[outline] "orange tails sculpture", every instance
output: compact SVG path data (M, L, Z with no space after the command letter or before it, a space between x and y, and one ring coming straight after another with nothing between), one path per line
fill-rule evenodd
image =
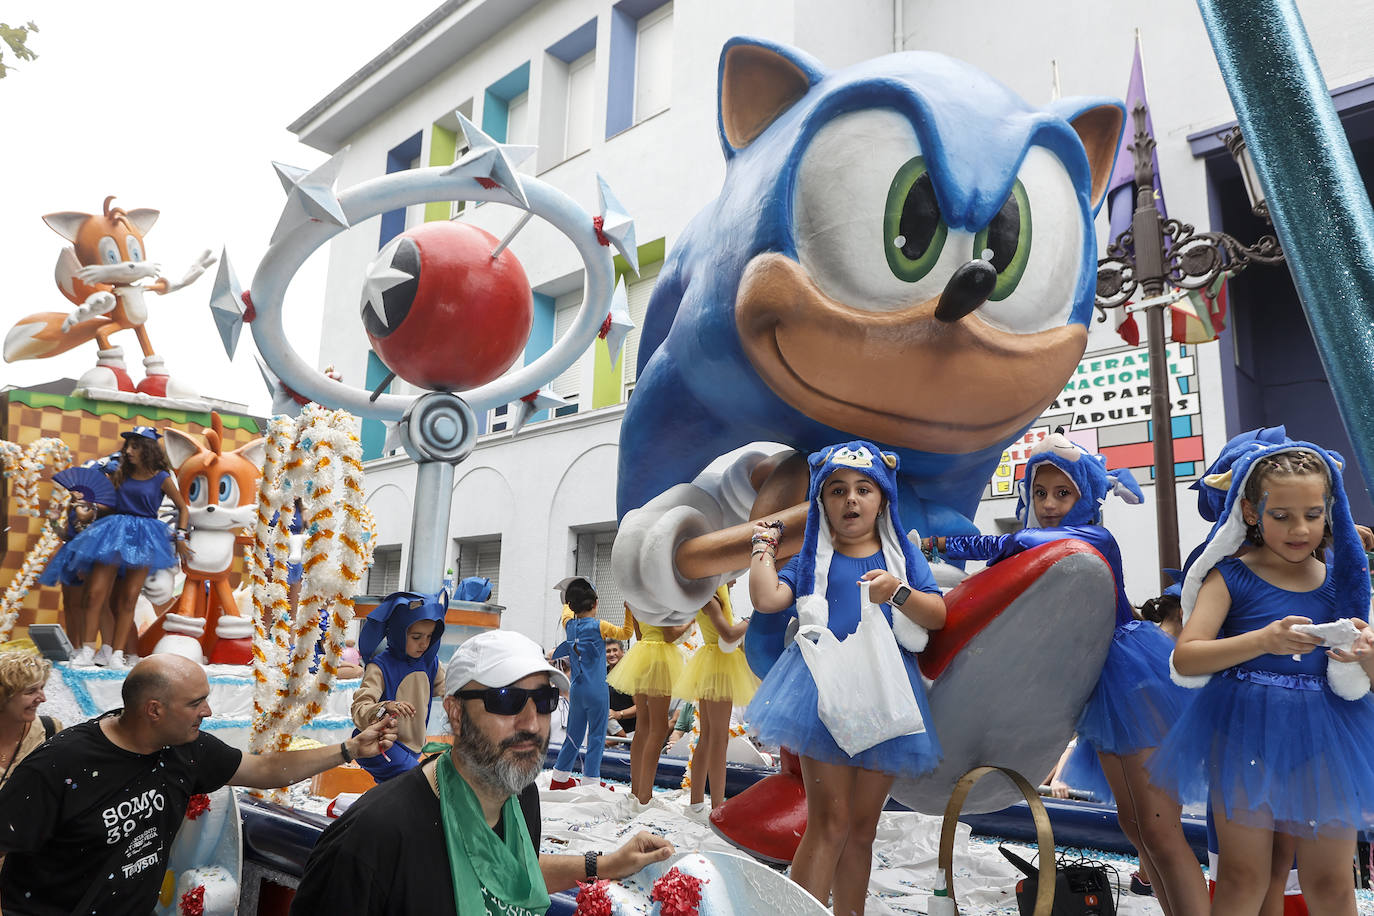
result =
M209 447L174 428L166 428L166 448L177 477L178 486L189 507L191 559L182 562L187 578L177 605L163 614L140 636L140 653L172 652L190 656L199 661L202 654L209 663L247 664L251 661L252 619L240 616L230 582L230 572L239 543L251 543L251 537L241 537L237 532L254 524L258 490L266 441L260 437L229 453L222 453L223 431L220 416L212 412L212 427L203 431Z
M78 387L115 389L164 397L194 397L196 392L169 379L163 358L155 353L144 326L148 314L143 293L150 291L162 295L188 286L216 261L207 250L201 254L178 283L161 276L159 266L147 260L144 236L158 219L159 211L143 208L127 211L110 206L113 196L105 198L103 215L65 211L43 216L48 226L73 244L60 253L54 276L63 294L77 306L71 313L49 312L31 315L18 322L5 336L3 355L7 362L55 356L91 340L97 341L97 365L81 377ZM135 331L144 355L145 379L135 388L124 366L122 347L111 345L110 336L126 328Z

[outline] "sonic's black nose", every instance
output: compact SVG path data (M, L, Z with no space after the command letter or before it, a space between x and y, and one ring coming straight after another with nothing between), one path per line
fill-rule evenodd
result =
M983 304L991 294L996 284L997 277L995 268L987 260L975 259L960 266L950 278L940 297L935 313L936 319L948 323L957 322Z

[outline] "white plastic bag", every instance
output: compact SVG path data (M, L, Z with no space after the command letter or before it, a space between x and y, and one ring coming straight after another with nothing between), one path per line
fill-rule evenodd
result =
M861 620L855 632L841 642L825 626L803 625L796 634L799 648L817 686L819 717L841 749L850 757L900 735L923 733L925 726L891 627L879 607L871 603L867 581L860 585Z

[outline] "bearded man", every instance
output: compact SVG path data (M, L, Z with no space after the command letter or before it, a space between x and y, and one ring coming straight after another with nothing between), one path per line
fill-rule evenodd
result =
M332 912L367 914L542 914L549 906L549 892L572 888L579 880L623 878L674 853L670 842L643 831L612 853L576 855L540 854L539 794L534 781L542 767L549 740L550 716L569 680L548 663L538 645L518 633L497 630L475 635L459 646L447 665L445 682L452 691L442 702L455 738L450 752L432 757L404 775L373 788L323 832L308 861L290 912L303 916Z

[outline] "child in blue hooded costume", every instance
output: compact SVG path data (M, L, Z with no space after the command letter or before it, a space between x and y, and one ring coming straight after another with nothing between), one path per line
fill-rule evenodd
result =
M1096 751L1116 802L1121 829L1139 852L1142 870L1153 884L1162 909L1169 916L1207 911L1206 889L1199 866L1182 833L1179 804L1150 784L1144 762L1189 703L1189 695L1168 680L1168 658L1174 643L1158 626L1137 619L1125 592L1120 547L1102 523L1101 506L1112 493L1131 504L1141 503L1142 495L1129 470L1107 471L1103 456L1091 454L1057 431L1033 446L1019 487L1017 512L1026 528L1002 536L954 536L923 539L923 548L956 559L987 560L990 565L1028 549L1067 537L1085 541L1096 549L1112 568L1116 586L1115 629L1101 675L1076 724L1080 744L1086 742Z
M444 672L437 660L448 602L446 590L434 595L398 591L386 597L361 625L358 642L359 655L367 662L360 687L354 693L350 712L359 731L374 723L383 713L397 716L397 740L386 754L357 760L379 783L398 776L417 765L426 740L431 697L443 696ZM386 640L386 650L376 653L384 636Z
M1226 494L1209 537L1188 568L1182 594L1184 627L1171 663L1174 680L1201 690L1150 761L1151 778L1176 797L1208 792L1219 846L1215 907L1229 912L1257 911L1265 896L1272 866L1289 858L1273 852L1295 838L1302 890L1313 913L1356 913L1348 862L1356 831L1374 823L1374 700L1369 693L1374 673L1374 638L1368 624L1370 588L1367 560L1342 486L1340 456L1309 443L1290 440L1279 430L1228 445L1229 466L1205 478L1206 485ZM1353 643L1321 653L1322 637L1299 629L1309 624L1345 626Z
M898 643L908 682L892 688L911 690L926 723L931 717L915 654L925 647L928 630L944 626L945 604L928 566L907 538L897 512L896 457L861 439L837 445L811 455L806 529L801 551L778 573L773 564L778 539L775 526L757 526L750 566L750 597L757 613L771 615L794 608L801 623L824 625L840 640L854 633L860 621L860 580L869 581L871 601L880 605ZM819 717L817 687L795 641L770 669L749 706L745 717L764 743L786 747L799 755L806 789L807 826L793 860L791 878L823 902L833 897L835 912L863 912L877 821L895 776L917 776L937 766L941 753L937 737L928 730L887 740L851 756L840 748Z

